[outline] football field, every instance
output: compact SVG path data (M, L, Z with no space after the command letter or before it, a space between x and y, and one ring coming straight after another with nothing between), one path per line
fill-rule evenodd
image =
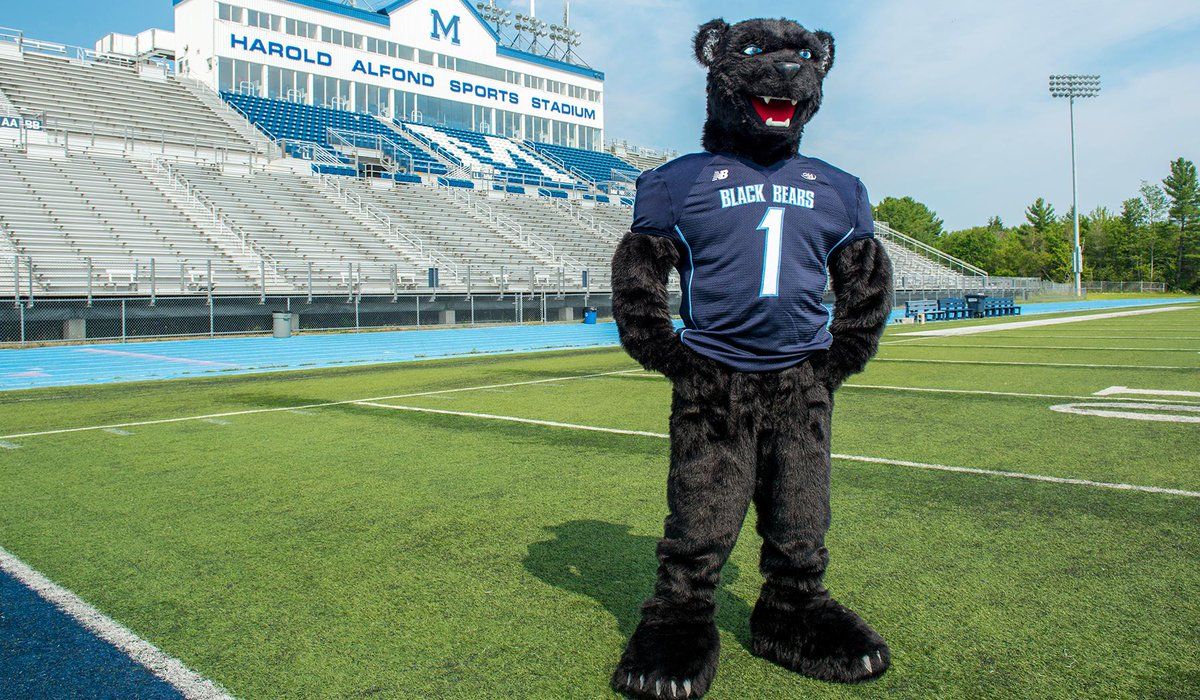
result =
M235 697L526 698L609 698L609 675L652 587L665 502L670 385L614 348L199 379L0 393L0 553L35 570ZM840 687L798 677L749 655L748 618L761 581L752 510L719 590L721 665L710 698L1200 698L1200 304L1139 315L1104 314L1081 322L1029 325L1030 317L890 327L876 361L836 394L829 585L835 596L864 616L890 642L893 666L879 682ZM34 695L54 679L54 658L8 639L44 676L11 667L14 697ZM0 607L0 637L15 613Z

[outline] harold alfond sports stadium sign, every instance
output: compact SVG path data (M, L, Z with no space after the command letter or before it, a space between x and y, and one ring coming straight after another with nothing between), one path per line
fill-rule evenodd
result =
M375 12L327 0L175 0L177 51L182 73L218 86L217 66L230 59L240 62L222 89L241 89L247 81L272 94L316 89L317 79L334 79L364 86L394 90L471 106L499 108L506 112L603 129L603 74L596 70L521 51L505 44L471 3L458 0L397 0ZM351 88L351 98L379 101ZM346 88L322 84L323 95ZM272 85L276 80L287 87L277 92Z

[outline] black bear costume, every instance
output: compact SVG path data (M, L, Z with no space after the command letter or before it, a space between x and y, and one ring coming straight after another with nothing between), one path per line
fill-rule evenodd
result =
M760 566L765 582L751 618L752 653L794 671L823 680L857 682L880 676L891 662L886 644L861 618L832 599L821 583L829 557L823 539L829 526L830 430L833 391L873 356L891 310L891 265L881 243L874 239L869 204L859 179L797 152L803 128L820 107L823 81L835 58L832 35L809 31L793 21L758 19L731 25L718 19L701 26L695 38L696 58L709 69L705 153L689 155L641 175L632 229L620 243L613 260L613 307L623 346L643 367L662 373L673 382L668 506L657 582L612 679L613 688L630 696L652 698L701 697L716 674L719 640L714 620L717 581L753 499L763 543ZM682 333L675 331L666 286L672 268L679 270L684 289ZM833 320L819 303L830 281L836 298Z

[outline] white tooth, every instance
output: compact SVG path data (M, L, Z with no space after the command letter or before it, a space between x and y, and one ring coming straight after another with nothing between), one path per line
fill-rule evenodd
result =
M765 103L769 105L771 102L773 98L769 97L764 97L762 98Z
M791 99L791 103L793 106L797 105L797 103L798 101L793 99L792 101Z

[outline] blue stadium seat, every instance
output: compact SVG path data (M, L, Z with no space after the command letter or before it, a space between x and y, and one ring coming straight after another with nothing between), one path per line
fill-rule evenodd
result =
M225 91L221 93L223 98L242 112L258 127L273 138L291 142L309 142L318 144L330 151L334 151L328 139L329 128L349 132L385 136L404 152L391 154L394 159L406 163L410 157L414 171L443 175L447 170L443 164L422 148L370 115L259 97L251 95ZM298 158L304 149L298 143L289 143L287 151Z
M622 173L635 178L642 172L632 165L607 152L586 150L558 145L527 141L525 143L539 152L548 155L590 178L598 184L618 179L617 174Z

